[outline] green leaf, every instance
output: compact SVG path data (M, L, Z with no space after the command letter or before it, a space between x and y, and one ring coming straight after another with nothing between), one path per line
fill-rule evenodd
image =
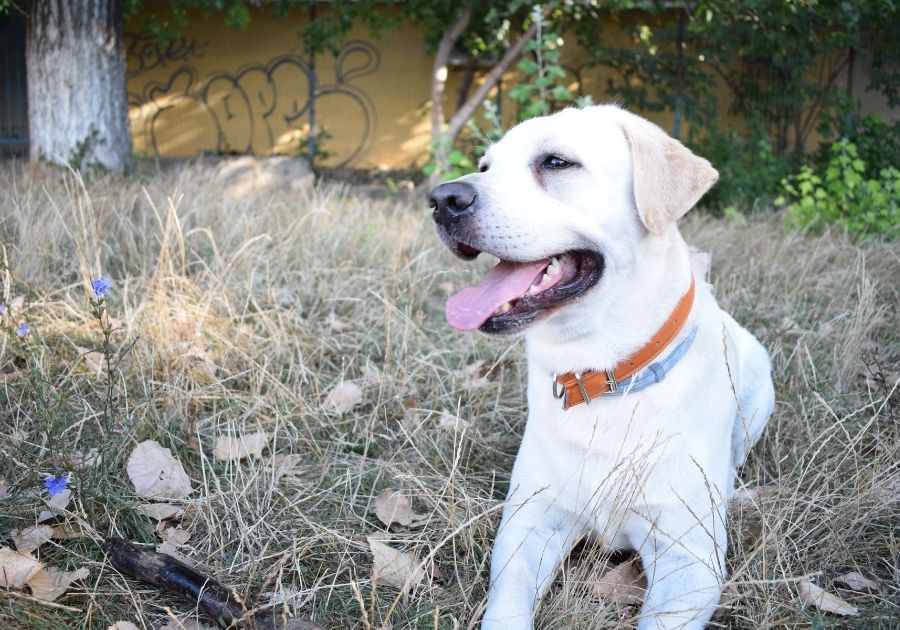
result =
M518 62L518 67L524 74L529 75L536 73L540 67L537 62L532 59L528 57L524 57Z
M525 84L517 84L510 89L508 94L510 98L516 101L521 102L525 101L529 99L533 90L532 86Z
M554 65L545 67L545 72L546 76L551 77L555 79L561 79L566 77L565 71L562 67Z
M560 101L570 101L574 99L573 93L566 88L562 86L555 86L552 92L552 96L555 100Z

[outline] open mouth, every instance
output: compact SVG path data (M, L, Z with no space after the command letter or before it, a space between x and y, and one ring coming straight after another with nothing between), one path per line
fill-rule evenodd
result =
M586 250L575 250L532 262L521 263L502 260L477 284L463 289L449 298L445 308L446 317L451 326L462 331L479 330L489 333L505 333L514 332L531 323L540 314L577 298L597 283L603 273L604 259L599 253ZM467 258L475 258L479 251L467 246L470 251L464 252Z

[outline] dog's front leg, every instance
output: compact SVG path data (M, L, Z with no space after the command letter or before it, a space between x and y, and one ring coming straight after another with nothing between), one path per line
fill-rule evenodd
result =
M520 501L511 498L505 509L492 552L491 565L491 582L486 610L482 622L482 630L530 630L533 626L533 617L539 601L549 587L559 567L581 534L581 529L575 526L573 517L562 509L532 498Z
M677 510L656 521L638 548L648 583L648 589L637 630L656 630L665 629L696 630L704 628L713 614L721 596L721 588L725 575L724 559L727 546L723 508L718 506L698 520L696 510Z

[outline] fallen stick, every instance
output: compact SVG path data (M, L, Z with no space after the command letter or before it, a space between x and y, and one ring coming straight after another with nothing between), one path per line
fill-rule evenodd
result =
M133 577L163 590L186 596L201 611L217 623L223 623L229 627L238 627L259 630L279 630L289 628L293 630L314 630L322 627L312 622L293 619L287 620L269 610L250 613L242 599L231 589L205 574L169 555L141 548L118 537L108 537L103 544L103 548L113 566L124 574Z

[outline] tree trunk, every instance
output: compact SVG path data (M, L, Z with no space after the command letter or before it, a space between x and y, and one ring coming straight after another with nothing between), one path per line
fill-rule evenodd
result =
M125 82L125 57L122 0L30 0L27 31L26 54L31 159L70 163L75 168L99 165L106 169L123 170L131 153L131 143Z
M445 115L443 109L449 59L450 54L455 43L466 29L471 17L471 9L466 8L454 23L450 25L444 33L437 49L433 65L431 93L431 115L432 149L433 155L437 168L431 179L438 182L440 173L447 170L447 155L449 151L448 144L452 144L452 138L448 141L444 134Z

